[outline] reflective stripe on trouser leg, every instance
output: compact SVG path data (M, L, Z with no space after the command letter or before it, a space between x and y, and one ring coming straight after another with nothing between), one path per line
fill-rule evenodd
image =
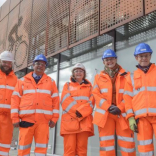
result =
M154 153L153 138L153 132L152 121L153 117L147 116L148 117L140 118L139 117L138 128L139 133L137 135L138 145L138 149L140 156L144 156L149 155L147 156L151 156L155 155L152 153Z
M38 123L34 133L35 145L35 149L34 153L35 151L35 156L46 156L44 155L48 152L47 151L49 136L49 125L46 123L39 123L39 125Z
M19 139L18 154L20 156L28 156L30 155L30 151L33 138L34 133L36 126L36 124L35 124L31 127L25 128L21 128L20 126L19 133Z
M114 143L115 139L114 141L115 137L114 135L115 133L115 119L114 119L109 116L108 115L106 123L104 127L105 128L98 127L99 131L99 135L100 147L100 156L115 156L115 148Z
M118 144L120 147L120 151L122 155L123 156L136 156L136 152L134 139L134 135L133 131L132 131L128 128L129 129L124 129L124 130L121 128L120 123L121 122L120 119L117 119L116 122L116 130L118 142ZM126 120L125 125L126 123L128 124L128 121L127 121Z
M10 146L13 134L13 127L12 122L10 116L11 115L5 114L1 114L0 117L0 155L9 155Z
M62 156L75 156L76 154L76 133L72 134L67 134L63 135L64 139L64 155Z
M87 156L87 148L88 140L89 132L80 132L82 133L77 133L76 142L77 143L76 148L76 154L79 156Z

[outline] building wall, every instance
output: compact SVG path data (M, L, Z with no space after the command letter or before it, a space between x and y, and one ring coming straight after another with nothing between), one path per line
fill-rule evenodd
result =
M94 76L95 74L100 72L104 67L101 58L103 52L108 48L114 49L117 53L118 59L118 63L124 68L132 72L136 69L135 65L137 64L133 55L135 47L139 42L145 42L149 44L153 50L155 50L156 32L156 0L120 0L116 1L110 0L71 0L73 1L65 0L57 0L53 1L47 0L8 0L0 9L0 52L6 49L11 51L14 53L16 62L14 66L17 76L21 77L33 70L32 69L32 61L36 55L43 53L47 56L49 64L45 72L56 81L58 86L60 95L61 95L62 89L65 82L69 81L71 70L74 64L81 62L85 65L87 72L87 77L93 84ZM55 129L50 129L50 136L48 149L48 153L50 154L63 155L63 139L60 135L60 118ZM97 126L95 126L95 136L91 137L88 142L88 156L95 156L99 155L99 139ZM150 61L156 63L156 53L154 52ZM120 156L119 146L117 148L118 156ZM60 110L60 117L61 119L62 110ZM31 150L34 151L34 143ZM136 140L136 146L137 144L137 138Z

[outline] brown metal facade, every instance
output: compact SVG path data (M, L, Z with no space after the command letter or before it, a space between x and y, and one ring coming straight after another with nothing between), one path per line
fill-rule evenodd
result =
M156 0L7 0L4 4L0 9L0 52L5 50L9 50L14 53L15 59L15 72L23 69L32 64L32 61L36 55L43 53L48 57L55 55L63 51L68 51L68 49L95 37L101 35L129 22L140 17L144 17L144 15L153 12L156 8Z
M156 0L145 0L145 14L147 14L155 10L156 10Z

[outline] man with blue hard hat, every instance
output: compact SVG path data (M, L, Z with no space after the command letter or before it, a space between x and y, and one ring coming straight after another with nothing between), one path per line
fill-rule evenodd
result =
M48 63L46 57L43 54L37 55L33 61L33 67L34 71L29 73L20 80L18 80L13 93L11 103L11 116L14 127L20 127L19 139L18 156L30 155L31 144L34 136L35 142L35 155L46 155L47 151L47 146L49 138L49 127L52 128L54 127L59 117L59 96L55 81L48 76L44 72L46 67Z
M134 73L129 74L126 78L124 97L125 103L125 107L127 116L126 117L129 121L129 125L131 129L135 132L137 132L138 148L140 155L145 156L154 156L153 136L153 132L154 132L156 137L156 100L154 100L156 96L156 65L150 62L151 58L153 52L149 45L145 43L140 43L140 44L136 46L134 54L136 60L138 61L137 70L134 71Z
M102 73L96 75L95 77L93 89L93 93L96 103L96 108L94 116L93 123L97 125L99 130L100 146L100 156L115 156L115 148L114 143L115 138L114 135L116 130L116 132L119 146L120 146L122 156L134 156L136 155L133 131L131 131L128 125L128 121L125 119L126 115L125 110L125 104L123 98L124 89L125 81L126 81L125 77L127 73L121 66L117 64L117 58L116 54L113 50L109 49L107 49L103 54L102 58L104 66L104 70L100 72Z

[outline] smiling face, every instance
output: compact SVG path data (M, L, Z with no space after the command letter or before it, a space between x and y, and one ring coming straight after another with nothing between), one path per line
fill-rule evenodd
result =
M84 79L85 75L85 71L80 68L76 68L73 72L73 75L76 81L82 81Z
M150 63L151 57L151 53L141 53L143 54L139 54L135 57L139 65L143 66L141 67L148 66Z
M109 58L105 58L103 61L103 64L107 67L111 69L113 69L117 62L117 58L113 57L107 57Z
M44 73L46 67L46 63L43 61L36 61L33 65L34 73L39 76L42 76Z

